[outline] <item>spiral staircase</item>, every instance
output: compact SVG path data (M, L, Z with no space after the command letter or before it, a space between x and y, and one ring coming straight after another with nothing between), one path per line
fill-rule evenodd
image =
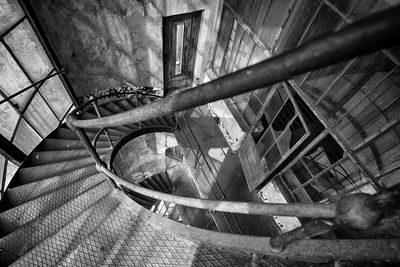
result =
M105 175L97 171L94 162L74 132L64 125L53 132L31 153L15 176L1 202L0 225L0 262L2 266L138 266L243 266L252 262L252 257L248 254L222 250L197 241L189 236L180 235L173 231L168 231L168 227L163 229L160 225L171 224L168 220L152 213L139 204L149 207L149 198L133 193L127 195L123 191L114 189L107 180ZM100 109L104 116L136 107L128 98L103 105ZM139 125L128 125L109 129L111 139L116 142L128 133L140 127ZM106 136L102 135L97 142L97 152L105 162L110 155L111 149ZM174 126L172 119L164 117L144 122L142 127L150 127L159 125ZM92 118L96 116L94 111L82 113L82 118ZM88 136L93 140L95 133L88 132ZM153 221L148 219L153 216L157 219ZM151 188L152 180L146 184Z

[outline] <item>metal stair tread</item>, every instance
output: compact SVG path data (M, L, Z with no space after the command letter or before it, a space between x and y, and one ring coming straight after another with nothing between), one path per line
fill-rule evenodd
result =
M77 149L63 150L62 153L59 151L36 151L31 154L28 161L30 167L47 164L64 161L68 160L81 159L91 156L85 148L79 148ZM97 148L97 152L102 155L106 154L106 153L110 152L110 147Z
M38 147L36 151L52 151L67 150L80 149L84 148L84 146L80 140L57 139L50 138L44 140ZM97 143L97 147L108 147L110 146L108 142L109 141L98 141Z
M105 106L101 106L101 111L107 111L107 112L109 115L123 112L125 111L115 104L111 102L112 103L107 103L107 105ZM127 125L122 125L129 128L134 131L135 130L139 129L138 125L136 124L125 124ZM109 116L106 114L105 114L105 115Z
M35 166L29 167L24 167L20 168L17 174L20 181L24 180L24 179L37 181L35 180L46 178L53 176L60 175L71 172L73 170L80 168L86 167L95 164L91 157L87 157L81 159L67 160L59 162L52 163ZM101 155L101 158L105 159L108 155Z
M60 206L73 198L77 195L98 184L105 180L104 174L98 174L91 177L91 179L85 179L71 184L61 189L43 195L39 197L3 212L0 215L1 234L6 235L40 216L47 214L56 208Z
M9 264L49 236L57 231L85 210L104 197L112 191L106 181L101 183L96 185L81 193L61 206L55 209L48 214L40 217L22 226L18 229L0 239L0 247L3 249L0 253L0 263L5 265Z
M74 140L79 140L79 138L74 131L68 128L59 128L48 137L54 139ZM93 140L94 136L95 138L96 133L92 132L86 132L90 140ZM101 135L98 140L101 141L108 141L107 137L103 135ZM119 136L111 135L111 137L116 139L116 140L120 138Z
M137 217L123 205L119 205L117 209L112 212L99 226L90 233L84 241L83 241L63 259L57 266L97 266L103 262L114 246L116 242L130 230L130 222Z
M105 197L84 211L59 230L45 239L14 262L11 266L54 266L67 255L72 250L82 242L88 235L91 232L120 205L120 201L111 194Z
M7 201L7 204L13 206L19 205L39 197L44 194L58 189L63 186L67 186L72 183L93 176L99 174L94 165L86 167L70 172L68 175L60 176L56 176L47 178L34 182L25 184L8 189L4 197L4 200Z

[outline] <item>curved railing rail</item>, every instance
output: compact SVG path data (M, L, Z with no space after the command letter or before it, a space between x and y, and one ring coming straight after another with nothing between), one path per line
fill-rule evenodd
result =
M104 128L140 122L146 120L163 116L218 100L237 95L276 83L304 73L400 43L400 36L398 32L400 25L400 5L388 10L378 13L354 23L343 29L315 39L293 50L209 82L137 108L114 115L95 119L81 120L77 112L97 100L94 98L82 105L67 117L67 125L75 131L96 163L97 169L106 174L112 184L120 184L138 193L148 196L191 207L218 211L247 214L306 217L321 219L306 224L299 228L269 240L269 244L275 252L280 252L288 244L294 241L308 238L328 232L337 227L351 227L357 229L368 229L376 225L383 217L386 211L398 206L400 199L400 190L396 189L388 192L383 192L376 195L358 194L342 197L335 204L320 204L316 203L302 204L296 203L282 204L250 203L226 201L219 201L182 197L163 193L141 187L130 183L111 172L100 158L85 132L83 128Z

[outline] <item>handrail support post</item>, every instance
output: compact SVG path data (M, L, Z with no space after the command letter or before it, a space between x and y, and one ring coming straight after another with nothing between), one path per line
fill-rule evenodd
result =
M99 108L97 104L97 101L93 101L92 104L97 116L99 117L97 118L101 118L102 116L100 112ZM104 131L107 138L110 144L110 148L113 149L114 149L114 146L110 135L107 129L104 130ZM91 95L90 100L94 100L94 97L92 96Z

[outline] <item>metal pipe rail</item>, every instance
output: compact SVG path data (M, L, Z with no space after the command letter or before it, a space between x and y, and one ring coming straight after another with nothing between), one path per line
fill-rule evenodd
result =
M211 102L241 94L286 80L294 76L362 55L400 43L400 36L398 32L400 25L400 5L385 11L379 12L369 17L360 20L340 30L320 37L306 43L297 48L254 65L209 82L176 94L168 96L157 102L115 115L96 119L81 120L72 117L68 119L70 127L93 128L110 127L138 122L166 115L205 104Z
M181 205L190 207L215 211L227 212L252 215L263 215L290 216L316 218L336 218L336 204L304 203L278 204L241 202L213 200L184 197L165 193L145 188L129 182L121 178L102 165L97 167L97 169L105 174L117 183L137 193L153 198Z
M181 205L197 208L217 211L247 214L287 216L333 219L336 224L365 229L374 225L381 220L383 208L377 208L367 204L376 197L365 194L354 195L343 197L335 204L302 203L280 204L254 203L223 201L190 198L167 194L144 188L126 181L111 172L100 158L85 132L82 128L105 128L138 122L166 115L221 99L240 94L276 83L306 72L390 46L399 42L398 28L400 28L400 5L361 20L339 31L321 37L307 43L296 49L202 85L164 98L158 101L115 115L96 119L80 120L77 112L98 99L95 98L82 105L67 117L67 125L76 132L96 163L96 168L107 175L113 181L141 194ZM366 220L362 215L354 221L354 214L363 214L367 213L371 216ZM357 210L353 210L353 204L357 202Z

